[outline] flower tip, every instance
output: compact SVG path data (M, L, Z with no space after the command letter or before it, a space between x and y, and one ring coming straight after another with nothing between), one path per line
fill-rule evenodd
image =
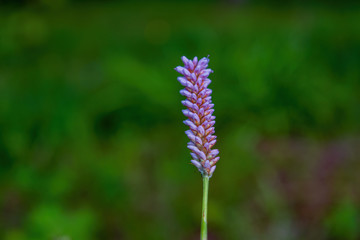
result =
M174 68L174 70L181 74L183 73L183 67L178 66Z
M195 160L191 160L191 163L199 169L200 169L202 165L197 161Z
M210 170L210 174L209 172L210 178L212 176L216 168L216 166L212 166Z
M189 61L189 59L188 59L184 56L181 57L181 58L184 64L187 65Z

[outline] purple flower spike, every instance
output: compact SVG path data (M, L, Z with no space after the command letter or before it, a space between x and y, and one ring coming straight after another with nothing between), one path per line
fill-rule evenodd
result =
M199 60L196 56L192 61L184 56L181 58L185 66L183 67L179 66L174 69L184 76L178 78L178 80L185 88L179 93L187 98L182 103L187 109L183 110L184 115L189 119L183 122L191 129L185 132L189 139L188 148L192 151L191 154L192 158L191 163L197 167L201 173L205 176L211 177L216 168L215 164L219 159L218 155L219 151L216 149L210 149L215 145L216 141L215 131L213 126L215 123L215 116L212 115L214 111L211 96L212 90L206 87L212 82L208 77L213 71L207 68L209 62L209 58L203 58Z

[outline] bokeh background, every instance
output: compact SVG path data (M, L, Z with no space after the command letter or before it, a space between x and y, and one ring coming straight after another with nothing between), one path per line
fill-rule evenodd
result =
M199 172L189 163L190 158L183 121L180 88L174 67L181 64L180 56L210 56L210 66L215 72L211 75L218 141L221 159L210 183L209 218L209 240L304 240L360 240L360 8L358 2L315 1L138 1L6 0L0 4L0 240L74 240L123 239L127 240L198 239L200 226L202 183Z

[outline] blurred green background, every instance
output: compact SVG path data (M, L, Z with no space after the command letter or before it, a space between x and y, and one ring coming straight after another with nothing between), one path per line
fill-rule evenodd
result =
M0 240L36 240L155 239L198 239L200 225L202 184L200 174L189 163L190 158L183 121L180 88L174 67L181 64L180 56L199 57L210 55L210 66L215 72L211 75L218 141L221 159L210 183L209 218L209 240L305 240L360 240L360 8L355 2L330 2L218 1L137 2L46 0L8 1L0 3Z

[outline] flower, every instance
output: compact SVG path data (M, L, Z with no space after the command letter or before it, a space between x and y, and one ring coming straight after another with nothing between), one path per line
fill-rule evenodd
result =
M211 96L212 90L207 87L212 82L208 78L209 74L213 72L211 69L207 69L209 61L209 58L203 58L199 60L196 56L192 61L183 56L182 60L185 66L183 67L179 66L174 69L184 76L176 78L186 88L180 90L180 94L186 97L186 100L182 101L182 103L187 109L183 110L183 114L189 118L183 122L191 129L184 131L190 140L187 147L191 150L191 154L192 158L191 163L198 168L202 175L211 177L215 170L219 158L218 156L219 150L211 148L216 144L216 139L214 126L215 122L215 116L212 115L214 111Z

